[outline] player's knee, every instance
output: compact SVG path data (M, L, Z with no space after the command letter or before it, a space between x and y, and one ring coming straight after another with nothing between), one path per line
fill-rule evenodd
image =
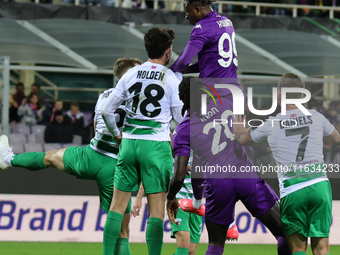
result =
M129 236L129 228L125 226L122 225L121 230L119 234L119 238L127 238L128 240Z
M178 248L179 247L180 247L188 249L190 248L190 233L187 231L179 231L175 233L176 240Z
M56 154L57 152L57 150L52 150L54 151L47 151L44 156L44 162L47 167L49 167L53 166L53 162Z

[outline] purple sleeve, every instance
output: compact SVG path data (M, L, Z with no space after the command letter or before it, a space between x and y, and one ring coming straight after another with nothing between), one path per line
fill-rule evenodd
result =
M174 153L173 151L174 156L186 156L190 157L191 152L190 149L190 139L188 142L186 138L180 135L182 134L176 134L173 138L176 138L174 139L173 139Z
M174 64L170 66L170 69L175 72L181 72L188 68L190 64L194 58L199 52L199 48L198 50L195 46L191 45L188 44L185 48L183 52L180 57L176 60Z

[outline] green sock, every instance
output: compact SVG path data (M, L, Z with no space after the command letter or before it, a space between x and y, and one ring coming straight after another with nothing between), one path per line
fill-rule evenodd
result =
M103 240L103 255L112 255L114 251L117 239L120 232L122 222L123 218L123 215L116 212L110 211L108 213L106 222L104 227Z
M292 254L293 255L306 255L306 253L302 251L299 251Z
M177 247L175 255L188 255L189 253L189 249L180 247Z
M11 160L12 166L23 167L29 170L33 171L40 170L46 168L47 168L44 162L44 158L45 152L41 153L33 152L29 152L27 153L20 154L18 155L14 155Z
M160 255L161 253L163 242L163 235L164 227L163 222L164 221L159 218L152 217L148 219L146 233L146 240L148 247L149 255Z
M115 246L114 253L116 255L131 255L130 250L129 244L129 240L126 238L118 238Z

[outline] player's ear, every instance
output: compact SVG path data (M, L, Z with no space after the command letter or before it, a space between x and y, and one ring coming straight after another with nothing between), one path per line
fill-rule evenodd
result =
M281 91L279 91L277 96L278 98L278 102L281 106L281 100L282 96Z

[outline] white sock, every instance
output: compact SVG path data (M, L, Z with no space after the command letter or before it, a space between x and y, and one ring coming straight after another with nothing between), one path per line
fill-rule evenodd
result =
M203 199L197 200L193 197L193 207L197 209L199 209L203 203Z
M10 166L12 166L11 159L12 161L12 158L15 154L13 152L9 151L9 152L5 157L5 163Z
M231 228L235 225L236 225L235 221L233 221L229 226L229 228Z

